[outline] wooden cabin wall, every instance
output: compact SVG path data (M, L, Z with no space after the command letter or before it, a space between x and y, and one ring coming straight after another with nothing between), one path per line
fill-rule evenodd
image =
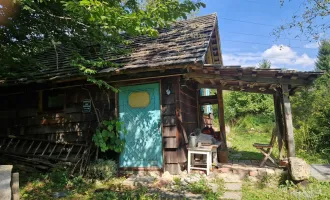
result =
M187 161L187 151L186 146L188 142L188 134L192 132L197 126L197 115L196 111L197 106L196 97L196 85L190 84L190 83L186 86L181 86L179 75L178 77L166 78L162 79L162 85L161 89L162 93L162 109L163 127L163 131L164 163L165 171L168 171L172 174L177 174L184 169ZM171 90L171 94L166 94L167 89Z
M183 130L185 131L185 135L189 136L197 127L198 129L198 124L197 119L198 121L197 110L197 86L195 82L190 81L186 81L183 85L181 82L180 93L180 106L181 110L182 122Z
M91 112L87 113L82 113L82 104L84 99L90 99L88 92L80 87L76 88L72 88L48 90L41 91L27 92L23 94L9 95L2 95L0 98L0 135L13 135L31 138L46 139L54 141L76 142L83 143L90 141L92 133L95 129L97 123L95 114L92 107ZM103 117L108 118L114 114L115 107L114 94L110 91L105 92L100 90L96 87L85 87L89 90L97 108L102 113L104 113ZM64 108L57 110L46 110L43 108L44 100L43 102L44 95L50 91L56 91L64 94ZM110 108L108 101L110 97Z

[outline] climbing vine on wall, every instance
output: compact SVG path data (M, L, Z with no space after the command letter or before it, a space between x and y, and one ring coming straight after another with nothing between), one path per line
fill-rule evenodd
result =
M104 120L101 124L96 130L96 132L93 136L92 140L93 140L96 146L100 147L101 151L104 152L110 150L114 151L118 153L122 152L124 149L125 143L125 139L121 138L121 134L125 134L128 132L124 129L122 129L122 122L116 119L112 120Z

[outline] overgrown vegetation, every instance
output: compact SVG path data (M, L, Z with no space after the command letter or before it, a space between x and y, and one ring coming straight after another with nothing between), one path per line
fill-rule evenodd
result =
M315 81L314 85L311 87L305 88L295 94L292 98L293 119L295 128L295 136L298 153L307 158L314 159L309 155L317 154L325 160L330 161L329 152L330 154L330 41L322 41L319 51L318 58L316 64L316 70L322 70L326 73L322 77Z
M276 200L280 199L293 200L299 200L316 199L321 200L325 199L329 199L330 195L330 182L319 182L314 179L310 179L307 186L297 185L289 181L282 182L270 181L274 179L271 177L266 177L266 178L256 183L250 182L248 181L243 184L242 193L242 199L255 200L263 199Z
M202 178L198 181L187 184L182 183L180 178L176 177L173 179L174 183L174 188L178 191L188 191L194 194L202 194L205 200L215 200L219 199L224 192L224 182L222 179L218 178L213 179L212 182L208 182L205 178ZM214 184L217 188L217 192L214 192L211 188L210 184Z
M254 143L265 143L265 144L269 143L271 135L270 134L266 132L261 133L257 133L241 131L241 129L236 129L234 126L227 138L228 143L232 144L231 145L229 149L229 159L232 160L261 160L264 156L255 148L253 146Z
M122 182L126 179L114 176L116 170L106 169L104 173L111 173L105 177L94 170L98 169L103 171L107 164L112 168L116 163L112 161L100 161L96 164L93 164L92 171L87 171L87 176L83 177L82 176L70 177L65 169L55 169L48 173L35 173L23 174L21 175L20 190L22 199L46 199L55 199L59 198L64 199L81 199L85 200L89 199L106 200L142 200L169 199L166 196L166 192L171 192L170 197L173 192L178 194L179 196L187 192L202 195L205 200L217 200L224 193L224 184L223 180L219 178L215 178L208 181L202 177L195 182L188 183L186 182L183 183L179 177L173 179L174 183L173 184L175 190L171 187L167 187L173 183L170 183L162 188L156 188L152 185L146 186L138 184L133 188L124 186ZM213 192L211 184L215 185L217 188L217 192Z
M72 66L76 66L88 80L100 86L104 86L108 89L115 89L104 80L96 79L94 75L102 68L107 67L118 67L118 65L110 61L113 55L124 55L132 51L128 46L131 42L130 37L141 35L155 37L158 35L158 28L163 28L178 19L186 19L190 12L197 10L201 7L205 7L205 3L186 0L182 1L174 0L123 0L68 0L64 1L54 0L16 0L14 1L2 1L0 8L0 40L1 46L0 53L1 55L0 60L1 66L0 73L0 77L3 81L9 78L27 78L34 79L34 73L46 68L36 58L46 51L52 54L56 68L62 66L63 49L65 52L65 56L69 58Z
M85 200L89 199L112 200L128 200L132 199L149 200L157 199L159 194L155 193L149 193L147 188L141 186L135 189L125 188L122 184L123 179L112 176L111 178L102 181L89 179L81 176L69 177L67 171L63 169L55 169L49 173L39 173L33 172L21 177L20 187L21 199L41 200L40 199L46 200L62 198L63 199L81 199Z
M117 176L117 164L115 161L111 160L97 160L93 162L87 167L86 176L87 178L95 180L109 180Z

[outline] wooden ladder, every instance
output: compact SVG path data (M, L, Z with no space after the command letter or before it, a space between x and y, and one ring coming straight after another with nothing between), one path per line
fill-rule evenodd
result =
M89 157L91 145L86 144L74 143L60 142L52 141L41 139L35 139L23 137L19 137L11 135L7 136L0 136L0 153L8 155L17 156L25 158L33 158L51 162L57 161L60 162L66 162L70 165L76 166L79 163L83 163L82 160L86 160L86 156Z

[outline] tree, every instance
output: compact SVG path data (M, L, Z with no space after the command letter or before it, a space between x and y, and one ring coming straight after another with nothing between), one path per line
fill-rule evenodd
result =
M297 147L298 145L301 151L315 152L319 153L325 157L330 161L328 155L330 152L330 103L330 78L329 74L330 62L330 53L329 49L330 45L329 41L323 40L319 48L318 57L316 64L316 69L325 71L324 75L315 81L314 85L311 87L305 88L295 94L292 98L293 121L294 123Z
M93 75L97 72L99 68L112 66L116 67L116 64L109 62L105 58L111 55L124 54L128 53L132 50L125 47L131 42L129 38L141 35L146 35L152 37L156 37L158 33L157 30L167 26L178 18L186 18L190 12L205 6L203 3L189 0L180 1L176 0L157 0L149 1L141 7L143 1L137 0L68 0L64 1L56 0L15 0L0 2L0 65L1 63L0 75L0 79L15 78L26 76L33 78L33 72L44 68L35 58L44 52L53 49L56 58L59 49L64 47L70 50L72 65L76 66L92 81L101 85L107 83L94 80Z
M258 65L259 68L264 69L270 69L271 67L271 62L269 60L263 59Z
M316 69L318 70L327 71L325 72L330 73L330 40L322 40L320 44L319 52L318 53L316 65Z
M330 8L330 0L305 0L301 2L299 7L304 9L303 12L294 12L299 14L294 14L291 19L288 23L282 25L274 30L274 34L279 38L281 34L285 35L290 34L292 29L298 29L302 34L296 33L295 37L301 38L301 34L306 35L307 38L312 39L319 40L322 34L327 32L330 28L329 24ZM281 0L281 5L283 6L291 0ZM288 29L290 32L286 32Z

